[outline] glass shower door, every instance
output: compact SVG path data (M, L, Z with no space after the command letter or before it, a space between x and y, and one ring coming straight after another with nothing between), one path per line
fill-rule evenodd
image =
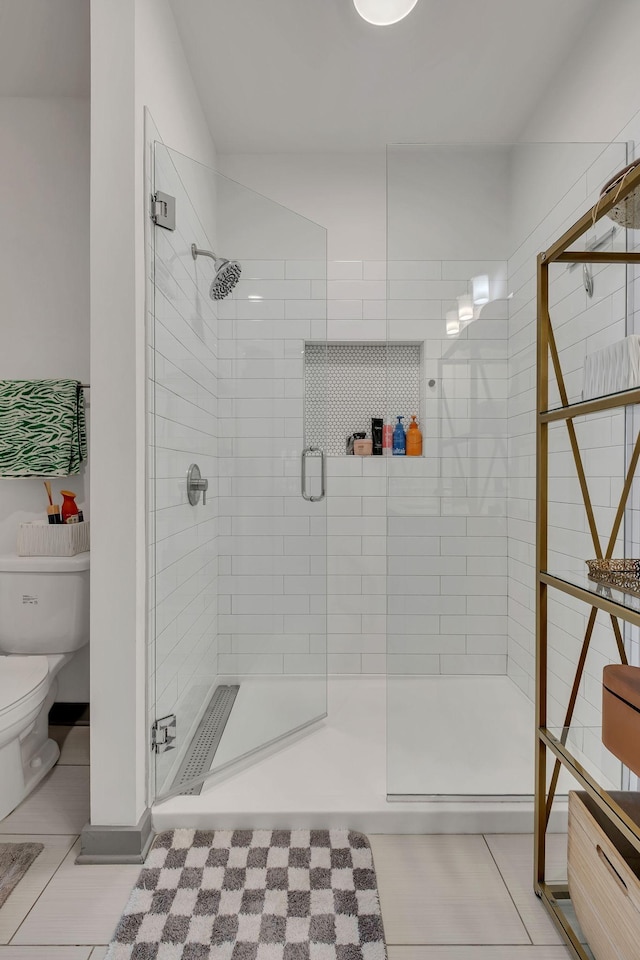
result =
M175 749L155 754L156 798L198 792L211 775L327 715L326 632L326 509L323 444L306 440L304 428L304 354L309 342L326 355L326 234L322 227L156 142L153 192L162 204L175 197L175 229L153 227L153 335L149 350L154 403L149 432L153 448L153 564L152 615L156 621L152 647L154 718L175 717ZM195 463L209 488L192 504L188 500L187 471ZM234 271L221 260L238 261L242 275L233 287Z

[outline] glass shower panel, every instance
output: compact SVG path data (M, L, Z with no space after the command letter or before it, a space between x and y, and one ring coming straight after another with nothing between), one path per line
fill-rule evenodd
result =
M155 565L153 614L155 621L153 698L156 718L175 717L175 749L155 754L155 797L198 792L210 775L326 715L326 511L322 450L304 450L304 349L310 340L326 351L326 239L324 229L183 155L156 142L154 192L175 198L175 230L156 225L153 231L153 332L151 345L153 476L152 540ZM186 475L194 463L209 487L189 502ZM225 258L240 263L242 277L231 290L223 286Z
M238 698L214 764L216 768L327 715L326 574L326 517L324 443L311 444L304 431L305 380L304 363L306 344L313 342L320 355L320 374L326 403L326 231L316 224L227 178L217 177L218 225L221 245L242 262L242 278L231 298L219 303L220 369L220 508L221 538L219 556L219 681L239 686Z
M388 148L388 343L420 342L423 354L421 417L424 456L390 459L388 482L387 728L388 794L394 799L445 796L531 796L533 780L535 465L535 273L537 253L593 202L602 183L626 161L624 144L458 145L396 145ZM609 267L602 274L592 301L582 289L587 324L571 342L578 378L591 331L611 312L616 286ZM562 270L554 303L583 284L577 271Z

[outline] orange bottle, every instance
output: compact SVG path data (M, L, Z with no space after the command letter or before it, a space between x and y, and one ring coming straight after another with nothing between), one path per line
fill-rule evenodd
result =
M63 502L61 511L63 524L75 523L79 522L79 513L78 508L75 502L75 498L76 494L70 491L60 490L61 494L63 497Z
M416 421L416 415L412 415L412 421L409 426L406 437L406 456L422 456L422 447L423 441L421 432Z

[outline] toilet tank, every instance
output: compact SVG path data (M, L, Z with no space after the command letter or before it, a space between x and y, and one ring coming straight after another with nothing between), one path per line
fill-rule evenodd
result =
M72 557L34 557L0 556L0 654L49 654L74 652L89 641L89 577L90 553L86 552Z

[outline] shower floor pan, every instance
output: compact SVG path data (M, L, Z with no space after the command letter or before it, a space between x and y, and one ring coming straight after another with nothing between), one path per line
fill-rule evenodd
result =
M153 822L156 830L180 827L285 829L290 828L349 828L371 833L531 833L533 821L533 705L507 677L407 677L404 690L394 676L390 685L392 713L388 745L385 677L330 677L328 717L275 746L218 774L213 774L197 796L177 796L153 806ZM277 678L244 678L231 715L239 720L250 711L257 725L270 704L283 703L283 690ZM566 813L559 804L552 825L554 830L566 830ZM481 717L506 737L485 738ZM387 797L387 748L389 752L389 785L397 795ZM487 797L487 782L494 784L495 796ZM233 731L228 723L220 749ZM236 748L230 740L226 753Z

